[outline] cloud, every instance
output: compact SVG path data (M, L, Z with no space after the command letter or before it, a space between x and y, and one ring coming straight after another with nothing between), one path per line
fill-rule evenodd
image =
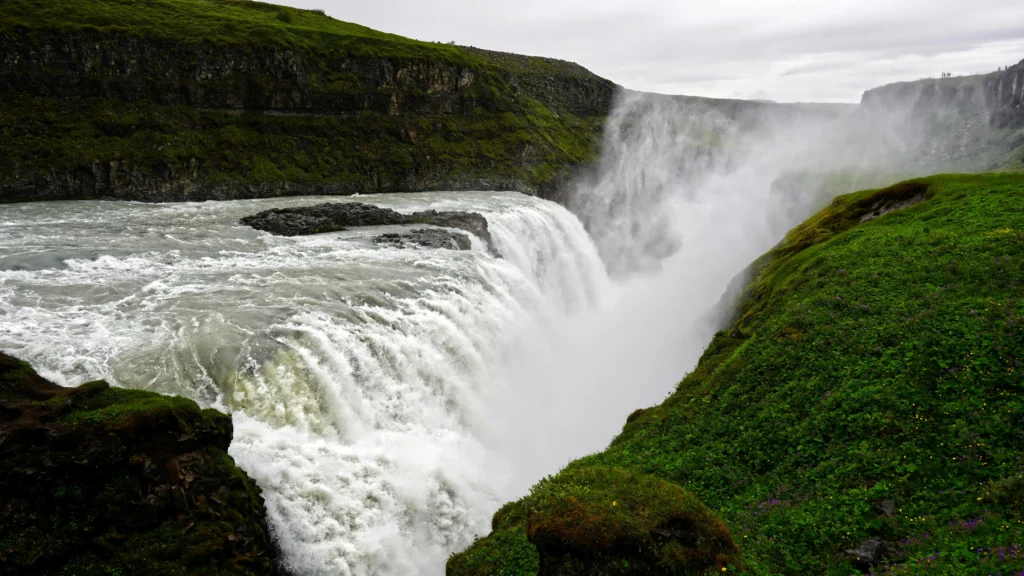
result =
M350 0L275 0L303 8L320 8L336 18L423 40L450 41L484 48L560 58L580 63L595 72L631 89L710 96L763 95L778 101L858 101L862 91L881 84L950 72L960 74L987 72L1024 59L1024 4L1018 0L905 0L896 4L887 0L836 0L811 2L804 0L722 0L713 3L670 0L520 0L505 3L487 0L379 0L373 3Z

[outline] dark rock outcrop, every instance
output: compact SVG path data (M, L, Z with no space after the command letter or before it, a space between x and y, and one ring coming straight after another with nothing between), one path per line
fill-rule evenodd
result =
M352 227L395 225L408 223L407 216L391 209L358 202L347 203L326 203L305 207L270 209L241 219L240 224L281 236L295 236L342 231Z
M375 243L388 245L400 248L407 248L415 246L436 249L470 250L472 246L471 240L467 234L441 229L418 229L406 234L389 233L378 236L373 239Z
M94 382L75 388L62 388L38 376L29 365L0 352L0 573L45 575L70 574L134 574L150 576L177 574L275 574L275 554L265 521L266 512L259 489L226 453L232 434L232 419L214 410L201 410L193 401L141 391L110 388L105 382Z
M304 207L274 209L265 211L243 218L239 223L256 229L284 236L295 236L342 231L352 227L416 224L423 224L464 230L493 246L486 218L482 214L471 212L441 212L434 210L417 212L406 215L391 209L358 202L344 203L327 203Z

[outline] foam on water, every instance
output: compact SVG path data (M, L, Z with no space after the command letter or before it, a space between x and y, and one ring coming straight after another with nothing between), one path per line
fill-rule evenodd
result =
M236 428L231 453L263 489L273 530L293 571L302 574L438 574L448 555L489 530L489 517L506 497L504 479L511 475L509 459L493 448L496 434L485 392L501 385L511 345L526 333L597 305L608 281L602 263L580 223L560 206L517 194L440 194L376 196L373 202L408 212L427 208L477 210L486 214L502 260L490 257L478 242L474 251L404 250L371 244L368 230L295 238L272 237L235 224L239 217L268 208L316 203L319 198L166 205L84 202L0 207L0 262L18 262L0 271L0 347L29 360L49 377L68 385L103 377L118 385L181 394L233 413Z

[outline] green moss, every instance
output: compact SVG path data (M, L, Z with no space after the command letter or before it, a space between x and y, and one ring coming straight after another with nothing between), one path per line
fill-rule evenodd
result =
M1024 525L1019 502L1024 416L1024 213L1024 176L1015 173L967 176L936 176L842 197L797 228L750 269L751 279L738 308L736 325L716 335L697 366L662 405L635 413L607 450L571 463L562 476L593 467L615 467L650 475L686 488L723 518L743 552L743 565L757 574L850 574L853 570L843 552L872 537L887 540L898 550L891 564L874 573L912 574L921 559L935 575L1020 571L1021 559L1007 552L1024 543ZM917 204L861 223L876 207L924 195ZM891 516L880 505L888 499L896 505Z
M62 388L42 379L24 363L0 353L0 433L5 449L0 455L0 559L11 572L56 576L91 574L271 574L273 551L265 522L265 511L259 490L226 453L231 434L231 418L212 410L201 410L193 401L141 391L110 388L105 382L93 382L77 388Z
M107 386L102 392L92 395L74 406L75 407L62 418L69 423L78 423L99 424L116 426L123 423L138 414L159 411L177 411L186 412L190 415L198 414L200 410L193 401L181 397L165 396L147 391L113 388Z
M355 55L392 55L404 57L427 57L456 58L469 63L473 56L460 47L413 40L372 30L365 27L335 20L317 12L251 1L219 0L70 0L59 5L41 4L24 0L9 0L0 5L0 31L15 31L27 29L67 32L97 31L108 33L130 33L136 36L197 43L209 42L219 44L251 44L255 41L292 49L311 48L336 50Z
M9 83L0 94L0 185L54 172L78 171L91 178L93 161L116 162L125 170L158 175L198 172L199 186L266 184L334 185L349 193L398 190L446 181L504 180L539 186L568 171L573 165L594 160L606 109L587 98L582 105L594 108L592 116L579 116L567 102L578 96L551 95L551 78L571 88L578 79L608 92L594 102L608 101L611 84L570 63L493 53L436 43L415 41L328 18L318 13L249 1L219 0L75 0L57 5L19 0L0 3L0 32L11 33L15 43L42 43L55 33L87 33L86 45L127 38L161 43L154 51L168 52L168 43L209 51L223 45L253 54L265 49L290 49L308 65L300 81L283 80L265 71L249 71L243 79L195 81L191 70L178 61L159 62L168 71L145 70L132 77L98 70L86 75L73 65L9 71L13 78L37 88ZM430 103L436 96L412 84L395 89L366 84L339 62L353 58L370 68L439 66L472 75L473 82L450 95L460 109L440 114ZM201 91L245 96L237 82L247 83L260 93L303 91L307 101L330 103L274 116L257 111L229 112L166 105L166 93ZM111 98L57 97L70 76L90 84L107 81L126 88ZM380 104L396 97L403 103L397 116Z
M452 556L448 561L446 572L449 576L479 576L483 575L504 576L531 576L537 574L540 566L538 554L535 547L527 540L525 532L521 524L505 529L497 529L487 538L479 539L464 553Z
M487 538L479 540L467 551L451 558L448 565L448 574L533 574L538 571L562 574L663 574L700 574L739 566L738 551L724 523L692 494L675 485L656 478L622 469L590 466L569 468L556 476L546 478L535 486L528 497L505 506L492 519L493 533Z

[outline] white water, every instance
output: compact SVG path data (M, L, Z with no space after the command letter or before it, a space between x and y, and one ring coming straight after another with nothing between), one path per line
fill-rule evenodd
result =
M305 198L169 205L87 202L0 206L0 348L24 358L57 382L72 385L102 377L117 385L183 395L232 413L236 431L230 453L264 490L272 527L293 572L305 575L441 574L446 557L486 532L495 509L571 459L604 447L634 409L660 402L695 362L717 325L710 311L733 278L821 200L795 202L779 214L770 183L785 169L842 167L844 160L886 156L886 146L830 121L794 122L728 117L712 106L626 94L610 120L601 169L572 196L571 207L587 221L593 240L574 215L555 204L512 193L441 193L372 196L370 202L407 212L431 208L485 213L502 259L493 258L478 243L471 252L397 249L369 242L383 228L285 239L236 225L239 218L262 210L344 199Z
M272 237L235 224L239 217L272 207L312 204L323 198L160 205L90 202L0 206L0 348L31 361L45 375L68 386L103 377L118 385L181 394L233 413L236 430L230 453L263 487L272 524L292 568L299 574L438 574L447 556L489 529L490 514L506 499L512 463L497 450L487 394L506 381L501 373L519 337L596 306L607 282L603 266L579 221L557 205L509 192L373 196L373 202L405 211L428 209L474 209L486 214L501 260L484 251L407 250L378 246L368 240L382 229L293 238Z
M757 251L752 240L747 251L707 240L723 233L749 238L748 222L733 222L730 203L680 205L675 217L685 247L655 273L610 281L596 247L577 219L559 205L512 193L435 193L373 196L372 202L407 212L426 208L476 210L486 214L501 259L492 258L480 245L470 252L395 249L369 242L382 228L295 238L273 237L235 224L240 217L268 208L312 204L324 198L157 205L89 202L0 206L0 348L31 361L46 376L69 386L104 377L117 385L183 395L232 413L236 430L230 454L262 486L274 532L296 574L441 574L446 557L489 531L490 516L499 506L572 458L602 448L634 409L660 401L694 362L710 334L702 314L719 298L726 283Z

